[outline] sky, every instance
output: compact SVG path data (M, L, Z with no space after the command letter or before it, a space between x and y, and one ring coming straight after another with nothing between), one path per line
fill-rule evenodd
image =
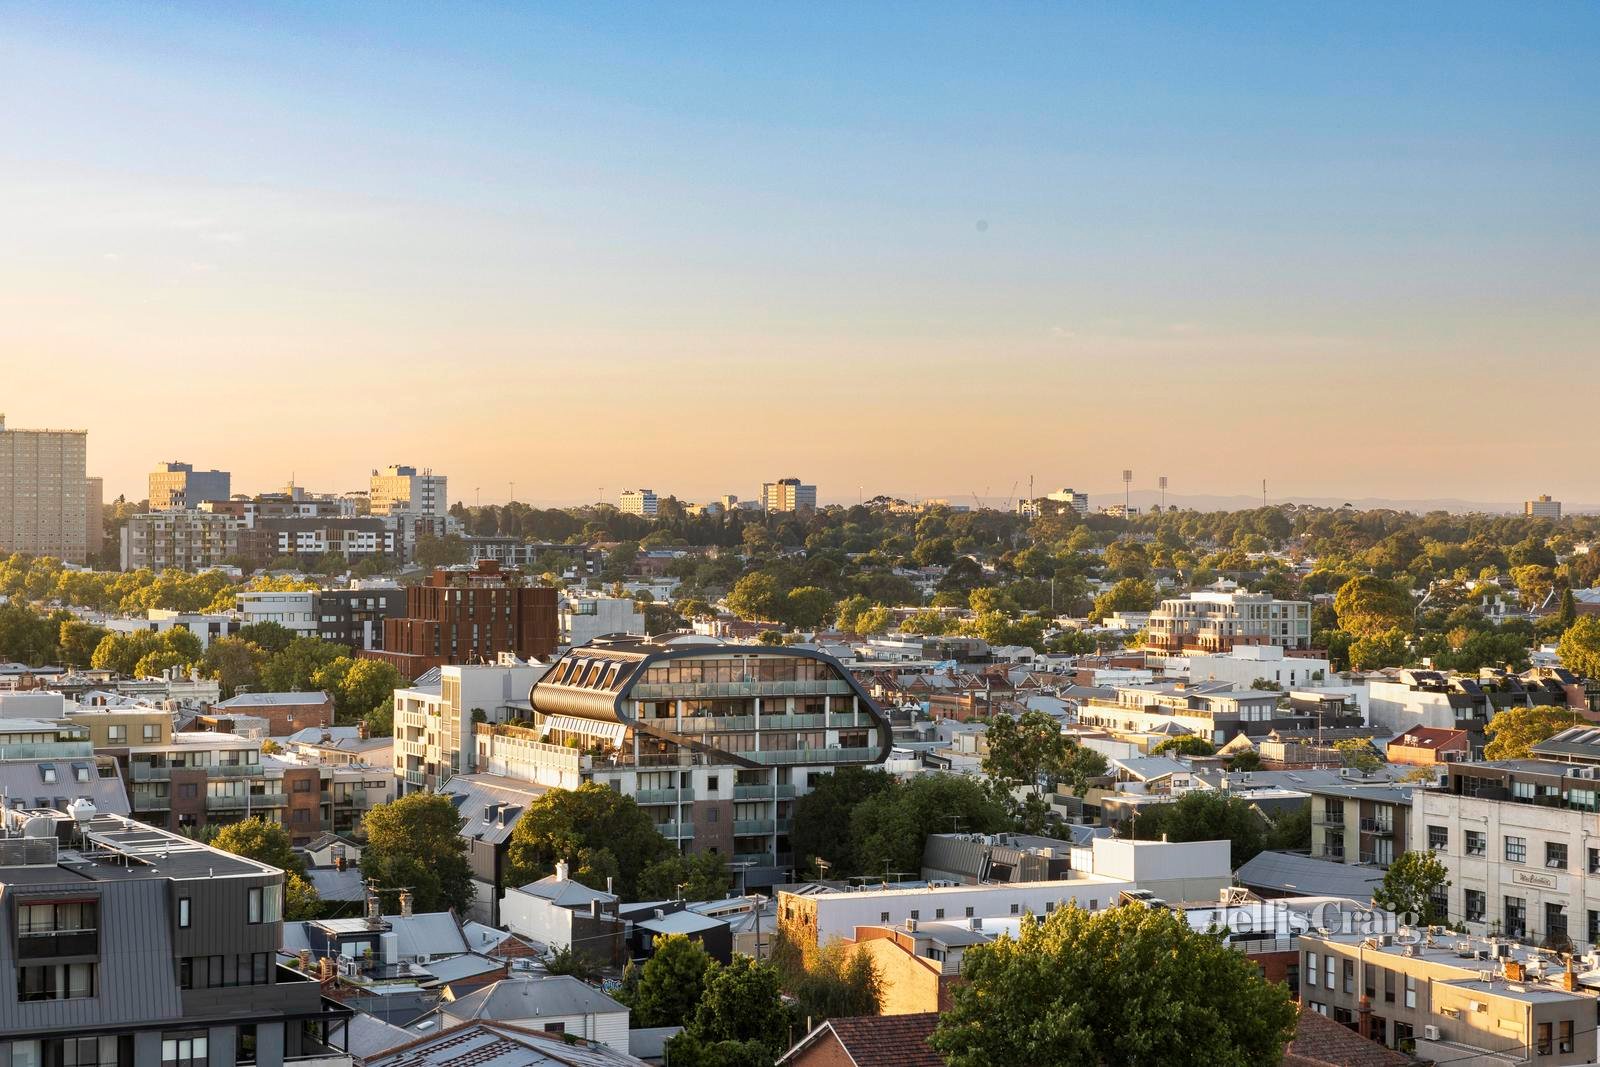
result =
M143 497L145 472L168 458L233 470L235 490L364 488L370 468L407 462L449 474L453 499L570 504L641 484L694 501L798 475L832 502L876 494L1005 497L1013 484L1119 491L1122 468L1189 492L1318 496L1600 501L1600 422L1587 412L1600 374L1600 5L1452 3L1408 4L96 4L8 3L0 7L0 407L13 427L84 427L109 496Z

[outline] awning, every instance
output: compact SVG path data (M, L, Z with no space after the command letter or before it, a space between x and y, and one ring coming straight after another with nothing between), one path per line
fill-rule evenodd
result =
M546 728L605 740L611 747L621 747L628 726L620 722L597 720L569 715L552 715L547 717L544 724Z

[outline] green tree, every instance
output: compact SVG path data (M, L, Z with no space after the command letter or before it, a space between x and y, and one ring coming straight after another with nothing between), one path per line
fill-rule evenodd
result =
M433 912L451 909L463 914L473 899L470 869L465 856L465 841L459 836L460 818L449 798L439 794L413 793L370 809L362 821L368 839L359 864L364 878L382 888L411 887L416 911Z
M1095 598L1089 617L1097 623L1115 612L1143 612L1152 610L1157 604L1158 596L1152 582L1138 578L1125 578L1115 583L1112 588Z
M1277 851L1309 851L1311 844L1311 816L1309 804L1304 804L1280 814L1272 821L1265 843L1267 849Z
M59 624L58 639L61 657L66 665L78 667L89 667L95 649L103 639L110 634L109 630L80 620L70 619Z
M831 615L834 604L833 598L826 590L816 586L805 586L791 590L781 601L779 607L779 618L794 628L802 630L815 630L824 624Z
M1580 616L1563 634L1557 646L1558 655L1563 666L1580 676L1589 679L1600 679L1600 616Z
M320 917L324 914L320 897L314 885L306 878L292 871L285 873L284 894L284 918L289 921L303 921Z
M604 970L603 962L590 953L582 950L575 950L568 944L558 950L545 961L545 972L551 975L568 975L590 983L601 981Z
M232 697L243 687L254 687L260 684L260 673L267 660L267 655L261 647L241 637L231 636L212 639L201 658L200 669L205 676L218 681L224 699Z
M1334 742L1334 747L1338 752L1345 767L1355 769L1364 775L1373 773L1384 764L1383 758L1370 741L1365 738L1348 738Z
M1404 665L1409 654L1408 640L1404 632L1396 627L1386 631L1369 633L1357 638L1350 644L1348 652L1350 667L1355 670L1373 670Z
M210 842L213 847L300 875L305 874L305 865L294 852L289 834L278 824L259 817L252 817L220 828Z
M924 774L870 797L856 807L848 822L853 854L865 873L920 872L925 840L930 833L958 830L990 834L1008 828L1010 820L1005 806L982 783L963 776L946 774Z
M740 618L749 621L779 621L785 602L786 594L772 574L761 571L755 571L740 578L725 599L726 607Z
M1166 739L1150 749L1149 755L1197 756L1209 756L1215 754L1215 746L1205 739L1196 735L1188 735Z
M700 943L680 934L671 934L655 940L653 954L638 971L636 987L629 1005L633 1013L632 1024L639 1027L685 1026L695 1013L703 995L708 977L715 964Z
M1236 869L1262 851L1266 827L1264 817L1251 805L1242 799L1214 791L1190 791L1176 801L1142 808L1135 818L1120 824L1119 829L1123 836L1141 840L1168 840L1176 842L1227 840L1231 843L1231 864Z
M893 788L894 780L881 770L845 765L814 778L810 791L795 801L790 842L797 861L819 859L827 864L831 874L841 877L861 872L861 866L854 852L854 842L848 833L840 830L849 826L851 814L861 802Z
M1227 946L1220 935L1194 931L1179 914L1131 903L1094 914L1067 906L1042 920L1026 916L1020 934L968 949L962 962L963 983L954 988L952 1009L943 1015L930 1042L951 1067L1000 1067L1025 1063L1037 1067L1136 1067L1154 1063L1173 1067L1248 1067L1279 1062L1298 1015L1285 985L1265 981L1247 956Z
M558 861L568 861L570 877L593 888L604 888L607 875L616 879L616 889L626 900L636 897L639 876L650 864L671 854L672 848L632 798L594 782L584 782L575 790L551 789L530 804L513 831L507 849L507 884L518 885L552 874Z
M414 550L414 562L428 569L468 562L468 549L465 541L457 535L448 535L441 537L430 535L423 535L417 538Z
M1587 723L1581 715L1563 707L1549 706L1538 706L1506 709L1493 716L1485 726L1484 731L1488 742L1484 750L1484 758L1488 760L1504 760L1528 758L1534 745L1565 729Z
M283 650L269 657L261 672L261 686L267 692L299 692L319 688L315 682L316 674L338 659L350 659L349 648L311 636L295 637Z
M832 939L815 953L798 974L784 977L785 990L794 995L800 1015L817 1023L829 1018L871 1016L879 1013L882 1004L883 981L870 956L846 946L839 939Z
M241 626L236 635L239 639L255 645L268 654L274 654L285 650L294 638L294 633L279 623L271 621L265 621Z
M1570 587L1563 586L1558 612L1560 627L1563 632L1572 626L1577 618L1577 613L1574 595Z
M1407 851L1396 857L1387 870L1380 886L1372 895L1375 906L1407 918L1402 921L1425 925L1443 923L1446 918L1434 899L1449 887L1448 870L1442 861L1430 851Z
M681 899L689 901L713 900L721 898L731 886L732 880L723 856L716 852L673 854L646 866L639 875L636 891L640 899L658 900Z
M407 682L395 667L385 661L363 658L352 661L339 679L334 694L337 713L341 722L351 722L366 716L376 708L392 706L393 692Z
M740 954L728 966L712 968L706 976L703 993L683 1033L672 1038L668 1046L668 1062L680 1064L770 1064L788 1047L793 1017L783 1004L778 973L770 963L759 962Z
M1395 629L1408 630L1413 624L1414 608L1410 594L1396 583L1370 575L1361 575L1347 581L1337 592L1334 603L1339 628L1357 638L1379 635Z
M1233 772L1243 772L1260 770L1262 766L1262 759L1258 750L1248 749L1237 753L1230 757L1228 763L1228 771Z

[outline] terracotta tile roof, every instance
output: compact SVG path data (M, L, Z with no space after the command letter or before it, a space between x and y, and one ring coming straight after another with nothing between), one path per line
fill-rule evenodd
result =
M1409 1057L1362 1037L1345 1026L1315 1012L1303 1009L1300 1014L1295 1036L1289 1045L1281 1067L1399 1067L1415 1063Z
M1410 730L1390 743L1405 747L1434 748L1465 736L1465 731L1456 729L1417 727Z
M915 1014L838 1018L824 1023L799 1043L781 1062L789 1062L794 1053L830 1037L848 1053L856 1067L944 1067L944 1060L925 1043L938 1023L938 1012Z

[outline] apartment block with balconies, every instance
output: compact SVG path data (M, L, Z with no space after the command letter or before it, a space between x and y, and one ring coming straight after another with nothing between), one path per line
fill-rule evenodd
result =
M1291 652L1311 648L1311 604L1305 601L1281 601L1266 593L1201 591L1163 600L1149 618L1149 647L1169 653L1193 652L1226 653L1239 646L1274 645Z

